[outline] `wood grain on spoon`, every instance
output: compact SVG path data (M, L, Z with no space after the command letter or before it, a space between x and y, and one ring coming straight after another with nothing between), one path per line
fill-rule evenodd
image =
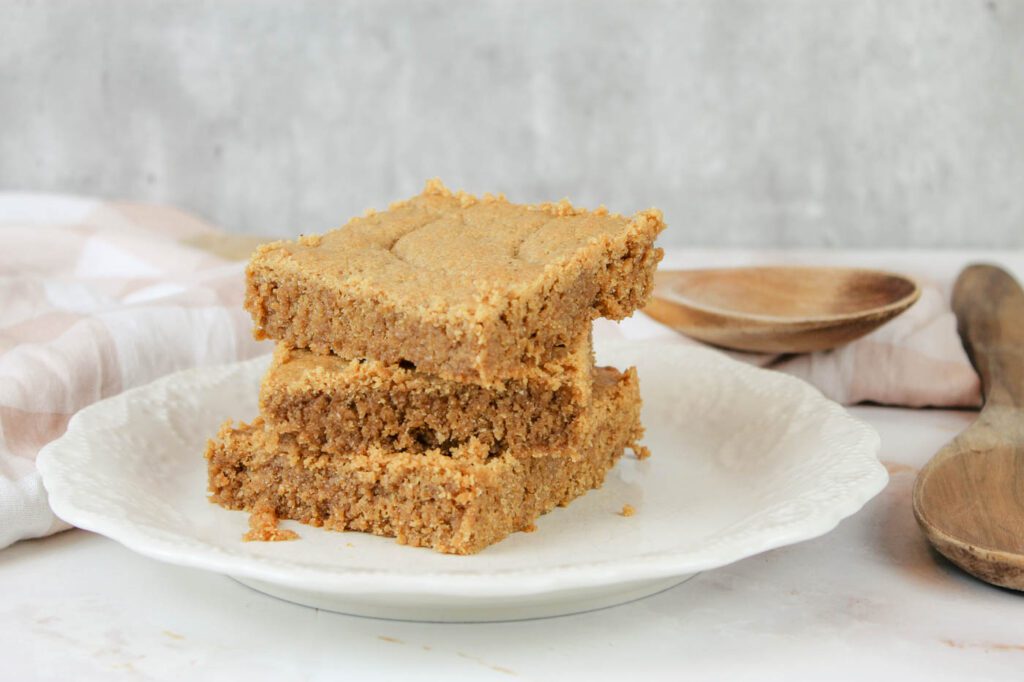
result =
M654 296L643 312L683 333L714 345L741 350L778 353L803 352L828 349L863 336L910 307L920 297L920 289L914 280L898 275L865 268L795 267L751 267L657 272Z
M1009 274L993 266L975 265L964 270L954 288L953 303L964 345L980 376L985 403L978 420L943 449L918 473L913 496L914 514L928 538L939 551L964 570L990 583L1024 591L1024 292Z

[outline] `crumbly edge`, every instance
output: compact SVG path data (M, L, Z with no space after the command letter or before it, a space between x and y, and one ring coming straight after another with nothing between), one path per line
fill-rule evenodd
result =
M492 341L481 345L480 369L484 375L500 375L510 370L508 362L526 364L544 362L548 352L567 343L578 331L598 317L620 320L645 304L653 288L654 273L664 253L653 241L664 227L659 210L639 212L630 223L630 229L619 238L603 238L564 261L548 266L537 284L520 295L507 298L495 314L481 324L481 337Z
M472 316L462 309L441 311L397 304L380 291L370 295L350 287L330 287L309 276L291 259L269 257L287 242L279 242L261 247L248 265L245 307L253 317L256 338L270 338L321 354L333 353L343 357L371 357L387 363L411 362L422 370L448 379L494 385L508 379L521 378L529 367L557 361L565 355L565 347L593 319L602 316L620 320L645 304L653 287L653 274L664 253L653 242L664 226L660 211L652 209L635 214L623 236L600 238L563 261L549 265L534 284L518 288L518 292L481 301ZM550 210L573 210L565 207Z
M376 451L343 459L297 445L294 439L268 430L260 417L250 425L225 424L207 448L210 500L229 509L253 510L271 508L276 516L334 530L355 530L396 538L399 543L433 548L443 553L472 554L518 530L528 530L537 517L602 484L605 475L627 447L633 446L643 432L639 422L639 394L635 371L627 370L612 383L602 387L591 408L594 429L588 436L581 460L552 456L525 458L498 456L481 462L449 458L435 450L420 454Z
M509 203L504 193L493 194L485 193L479 197L461 190L454 191L450 189L438 178L433 178L426 181L424 189L420 196L437 196L457 199L462 209L480 203ZM556 217L592 214L601 216L618 214L610 214L607 208L603 205L593 210L573 206L566 197L556 202L544 202L536 204L522 204L529 210L544 212ZM394 202L388 206L388 210L393 210L407 205L414 199L407 199ZM367 209L366 215L376 214L376 209Z
M287 541L299 539L299 534L292 530L280 529L278 525L279 520L274 509L269 507L255 508L251 513L249 521L249 531L242 536L242 540L246 542L272 542Z
M446 380L419 371L366 359L345 360L332 356L320 356L279 344L260 389L260 410L269 428L294 437L300 445L339 455L365 452L373 446L416 453L438 448L453 457L486 457L509 452L516 456L538 456L553 454L575 457L589 427L586 414L591 398L594 371L592 346L589 334L575 341L570 363L552 372L535 371L526 379L508 380L493 388Z

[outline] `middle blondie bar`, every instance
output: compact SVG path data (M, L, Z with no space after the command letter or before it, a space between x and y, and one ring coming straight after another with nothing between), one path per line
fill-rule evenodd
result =
M261 413L270 428L295 438L298 444L327 453L346 455L363 453L373 446L417 453L436 448L459 458L469 452L497 455L509 450L540 456L553 451L575 458L587 427L586 416L592 393L594 364L590 337L587 333L572 343L559 361L532 368L521 378L507 380L490 387L449 380L398 364L390 364L367 358L347 359L279 346L260 390Z

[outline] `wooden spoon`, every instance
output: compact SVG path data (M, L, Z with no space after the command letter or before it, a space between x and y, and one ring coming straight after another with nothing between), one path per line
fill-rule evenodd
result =
M1024 293L1009 273L990 265L972 265L962 272L954 287L953 304L964 346L980 376L985 403L977 421L942 449L918 474L913 494L913 509L919 524L937 550L970 574L993 584L1024 591Z
M896 274L864 269L824 267L745 267L733 268L657 272L655 278L655 292L643 312L682 333L714 345L740 350L776 353L794 353L828 349L863 336L910 307L920 297L920 288L913 280Z

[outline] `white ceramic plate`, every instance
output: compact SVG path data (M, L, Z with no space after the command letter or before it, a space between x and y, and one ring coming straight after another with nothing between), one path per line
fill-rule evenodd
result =
M419 620L499 620L562 614L620 603L665 589L696 573L826 533L882 489L888 477L877 459L879 440L875 431L797 379L740 364L713 351L685 346L643 343L601 345L597 355L602 364L638 366L644 400L643 416L652 457L641 462L627 455L609 475L603 487L541 518L534 533L518 533L472 557L448 556L364 534L331 532L286 522L302 536L297 542L243 543L239 539L248 526L246 513L226 511L206 500L205 441L226 417L247 418L256 414L257 387L268 359L181 372L91 406L74 416L65 435L42 450L38 459L53 510L65 521L107 536L146 556L227 574L256 589L296 602L353 614ZM626 503L637 509L631 518L618 514Z

